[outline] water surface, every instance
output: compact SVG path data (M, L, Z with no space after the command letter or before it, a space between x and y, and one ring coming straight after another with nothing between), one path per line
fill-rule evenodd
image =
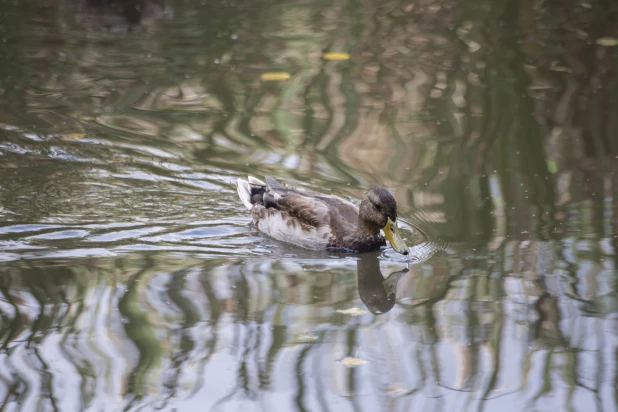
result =
M616 6L598 1L566 6L554 2L478 1L180 1L0 1L0 411L212 410L291 411L618 410L618 298L618 162ZM413 247L410 262L390 249L363 255L307 251L269 239L256 231L236 193L234 181L249 174L274 176L289 184L358 200L371 186L389 187L397 198L404 236ZM264 74L281 72L274 80L265 80Z

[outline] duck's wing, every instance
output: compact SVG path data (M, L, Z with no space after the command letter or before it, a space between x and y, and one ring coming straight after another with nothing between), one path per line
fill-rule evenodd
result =
M325 249L333 239L340 239L352 233L356 228L355 223L359 214L356 208L356 220L350 219L350 215L354 213L354 205L341 199L330 196L315 195L302 192L295 189L281 186L276 188L267 180L267 188L263 197L263 204L253 206L252 215L254 220L261 231L279 240L290 242L305 247L313 249Z
M330 224L331 218L331 212L327 204L315 197L306 195L294 189L284 188L274 188L268 185L263 196L262 206L265 212L271 214L277 212L285 215L289 217L288 222L292 225L296 223L316 229ZM254 216L255 220L261 220L262 216Z
M262 204L254 204L251 212L254 222L260 231L278 240L295 244L306 248L318 250L327 248L333 235L330 224L331 216L328 207L321 201L304 196L293 190L285 189L271 189L264 193Z
M357 225L358 221L359 210L358 206L349 201L336 196L328 195L319 195L314 197L327 205L329 209L334 215L335 221L340 224L344 224L351 226L355 229Z

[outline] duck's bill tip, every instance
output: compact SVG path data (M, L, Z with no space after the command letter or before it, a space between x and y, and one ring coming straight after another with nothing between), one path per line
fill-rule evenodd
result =
M409 250L407 246L400 236L396 223L389 218L388 219L386 224L383 228L384 233L387 239L395 251L404 255L409 255Z

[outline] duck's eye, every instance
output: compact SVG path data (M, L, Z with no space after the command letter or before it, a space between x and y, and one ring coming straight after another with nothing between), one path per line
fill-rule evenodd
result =
M372 202L375 208L379 211L380 211L380 205L374 202Z

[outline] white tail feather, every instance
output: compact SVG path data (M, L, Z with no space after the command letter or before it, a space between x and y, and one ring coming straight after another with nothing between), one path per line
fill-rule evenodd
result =
M248 180L250 184L253 184L261 186L265 186L266 184L260 180L252 176L248 176Z
M245 205L247 209L251 210L253 206L251 202L251 192L250 187L248 182L239 178L237 181L237 191L241 201Z

